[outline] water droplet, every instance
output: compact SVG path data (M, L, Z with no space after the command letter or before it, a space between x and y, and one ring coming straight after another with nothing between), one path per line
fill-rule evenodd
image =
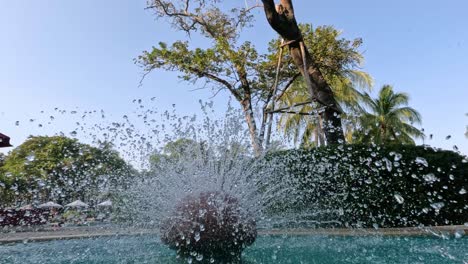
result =
M26 157L26 159L27 161L32 162L35 160L35 155L33 154L29 155Z
M433 183L439 179L432 173L430 173L423 176L423 177L425 181L429 183Z
M404 198L399 194L395 194L394 196L396 200L399 204L403 204L404 202Z
M427 167L429 166L427 161L426 159L421 157L417 157L415 160L416 164L419 164L424 166Z
M435 209L437 211L438 211L446 205L442 202L437 202L439 203L435 203L431 204L431 207Z
M390 160L386 158L382 159L385 161L386 167L389 172L391 172L393 168L392 164Z
M458 239L462 238L465 234L466 233L462 230L458 230L456 231L455 231L454 235L456 239Z
M397 161L401 160L402 156L401 154L397 153L395 153L394 160Z
M194 238L197 243L200 239L200 233L199 232L195 232L194 237Z
M466 189L462 188L459 192L459 194L463 195L467 193Z
M448 140L451 138L451 135L447 135L445 139Z

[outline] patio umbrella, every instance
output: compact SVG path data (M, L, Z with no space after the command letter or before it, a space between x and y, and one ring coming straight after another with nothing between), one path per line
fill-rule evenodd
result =
M19 208L21 210L32 210L36 208L31 204L26 204L28 205L25 205Z
M1 133L0 134L0 147L11 147L12 145L10 143L10 137L7 136Z
M108 200L107 200L103 202L102 202L97 205L99 207L112 207L112 201Z
M43 204L41 204L37 207L39 208L61 208L64 207L59 204L55 203L51 201Z
M89 207L89 205L85 203L80 200L77 200L73 202L66 205L65 206L65 207L80 208L85 208Z

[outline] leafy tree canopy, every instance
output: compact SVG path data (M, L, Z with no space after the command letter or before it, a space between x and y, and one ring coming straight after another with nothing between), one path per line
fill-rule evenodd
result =
M134 169L123 160L116 151L111 148L109 144L103 148L98 148L80 143L76 140L61 136L31 136L23 144L12 150L5 160L4 166L0 168L0 183L3 183L3 193L24 200L35 200L39 201L53 199L61 201L68 201L72 199L82 199L87 200L96 198L100 194L114 188L124 187L127 178L134 174Z
M421 124L422 118L418 111L409 106L409 96L405 93L394 92L393 87L389 85L384 85L379 92L377 98L372 98L367 92L362 98L363 106L361 109L361 114L358 119L358 128L356 132L357 141L370 143L371 142L379 144L390 143L411 144L415 145L414 138L425 138L424 133L412 125L417 124Z

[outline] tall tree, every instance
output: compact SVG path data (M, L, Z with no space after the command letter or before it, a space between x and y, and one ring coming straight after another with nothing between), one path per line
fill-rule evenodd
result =
M251 8L233 8L225 11L215 5L220 1L212 0L182 0L170 1L150 0L148 9L153 10L158 18L168 18L174 27L190 35L198 31L205 39L207 48L193 48L190 41L177 41L171 45L161 42L150 51L145 52L136 60L148 73L155 69L182 72L181 79L191 82L205 81L205 85L210 86L216 90L227 90L241 105L250 134L253 148L256 154L260 154L263 150L263 141L265 133L266 115L262 114L260 127L257 123L254 105L262 102L264 111L273 96L273 89L275 78L277 55L260 55L250 41L240 42L240 34L244 28L250 25L253 17L249 12ZM285 65L281 67L281 72L277 83L280 88L286 88L297 78L297 74Z
M344 141L341 116L343 112L336 99L332 89L319 68L316 62L304 43L303 35L297 22L294 14L294 10L292 0L281 0L279 5L275 5L273 0L262 0L264 6L264 10L268 21L271 26L285 41L289 48L289 51L297 67L306 81L310 96L313 99L325 108L323 113L324 119L324 130L328 144L336 144Z
M328 83L330 83L334 93L338 101L343 107L346 114L352 113L359 103L359 99L363 92L371 89L373 81L369 74L359 69L363 63L364 59L362 55L358 50L362 43L362 39L358 38L351 41L340 37L341 32L330 26L321 26L313 29L311 25L299 25L303 33L306 46L310 47L311 53L313 54L318 66ZM279 98L279 107L288 106L293 107L282 113L279 124L282 129L288 134L293 136L295 142L299 140L304 144L308 145L315 139L314 145L319 145L325 142L322 129L322 119L320 113L321 106L315 102L311 104L300 104L311 99L304 81L300 79L293 84L294 85ZM343 116L346 120L347 115Z
M374 99L366 92L362 99L363 105L359 119L359 127L356 133L358 141L370 143L371 142L379 144L392 143L414 144L414 138L424 138L424 133L412 125L415 124L421 124L421 116L415 109L408 106L409 102L409 96L404 93L395 93L392 86L388 85L384 85L379 92L378 97Z

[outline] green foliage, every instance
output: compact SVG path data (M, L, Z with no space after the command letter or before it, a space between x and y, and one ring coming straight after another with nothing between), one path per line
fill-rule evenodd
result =
M348 40L340 36L341 32L330 26L321 26L314 29L311 25L300 25L306 45L310 50L318 67L331 87L339 103L347 110L351 111L357 107L362 91L370 89L373 81L369 74L359 70L363 63L363 57L359 50L362 44L362 39ZM286 134L292 136L294 142L301 141L301 144L314 144L310 141L314 138L318 141L314 145L318 145L319 120L316 115L306 115L302 113L310 114L315 113L321 107L317 104L307 104L294 108L297 113L290 113L282 114L280 121L279 126ZM280 106L292 106L298 103L306 102L310 100L309 92L303 78L298 78L293 85L280 99ZM293 63L288 53L286 52L284 62L292 67ZM270 49L272 49L280 43L278 39L270 43Z
M92 200L113 189L124 187L128 177L134 176L134 171L109 144L102 144L101 149L80 143L75 139L58 136L49 137L44 136L31 137L15 149L7 156L4 166L0 168L0 179L2 196L5 198L4 203L8 201L19 200L23 202L54 200L67 202L73 199Z
M161 152L153 153L150 157L149 163L151 171L156 172L164 165L168 163L172 164L179 161L183 158L187 159L197 154L205 148L205 143L202 142L200 143L193 140L184 138L181 138L174 141L167 143L164 147Z
M223 10L215 6L220 2L217 0L172 0L168 1L160 0L149 0L147 8L153 11L158 18L169 18L172 26L178 30L183 31L190 35L193 31L200 31L203 36L211 38L222 38L230 40L238 38L238 32L244 28L250 26L253 17L248 8L226 8Z
M404 93L395 93L392 86L388 85L384 85L380 91L378 97L374 99L367 93L361 98L364 105L361 110L358 119L359 127L356 136L359 142L383 144L393 143L414 144L413 138L424 138L424 134L420 130L413 126L413 124L421 124L421 115L415 109L408 106L409 100L409 96Z
M401 145L375 146L359 145L344 145L310 149L292 150L274 153L267 157L267 166L276 166L274 176L283 181L288 181L292 191L288 192L288 199L282 200L271 206L270 210L275 214L293 211L298 215L307 213L312 214L311 219L325 221L338 221L340 226L361 226L372 227L376 225L383 227L416 226L421 225L459 225L468 222L468 214L466 205L468 185L468 159L454 152L438 150L421 146Z
M151 51L145 51L135 61L149 72L155 69L161 69L169 71L176 71L181 73L180 78L186 81L193 82L200 80L205 81L215 89L228 89L239 101L244 95L245 89L253 88L260 90L266 86L266 82L260 82L259 79L264 79L267 57L260 56L250 41L239 42L239 35L243 28L250 25L252 16L247 8L235 8L223 10L213 5L217 1L157 1L151 0L148 7L160 18L169 18L175 28L188 33L199 32L207 39L208 48L190 47L190 43L186 41L176 41L171 46L161 41L157 47L153 47ZM274 62L269 67L274 71ZM243 79L241 84L239 79Z
M0 166L1 168L4 164L6 157L6 155L2 153L0 153Z

